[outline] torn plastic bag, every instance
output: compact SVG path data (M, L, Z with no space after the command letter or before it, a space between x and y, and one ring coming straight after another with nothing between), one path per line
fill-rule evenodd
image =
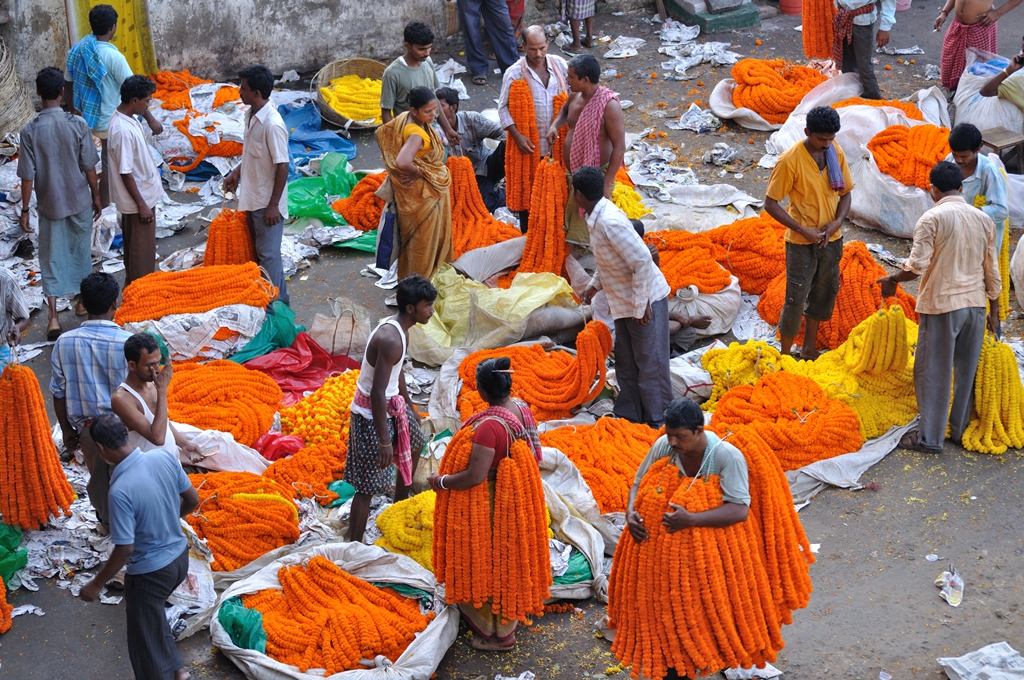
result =
M23 548L19 549L22 537L22 531L17 527L4 524L0 524L0 587L5 587L10 581L12 576L27 565L27 550Z
M743 107L736 107L731 98L737 83L731 78L726 78L717 83L708 101L711 111L720 118L731 119L744 128L763 131L779 130L783 125L770 123L753 110ZM863 89L856 73L845 73L821 83L807 93L791 114L805 114L816 106L828 106L839 101L860 95Z
M329 201L324 177L301 177L288 183L287 187L288 197L288 212L290 217L309 217L319 219L324 225L331 226L345 224L344 219L333 210Z
M312 158L318 158L329 152L344 154L349 160L357 157L357 148L355 143L338 135L336 132L328 130L320 131L321 115L316 103L307 102L303 107L296 107L286 104L277 108L289 132L289 153L290 159L289 180L299 177L296 167L307 164Z
M284 406L292 406L303 398L304 394L316 390L331 376L355 368L359 368L359 364L347 356L331 356L305 332L299 332L289 347L276 350L245 362L244 367L262 372L272 378L281 388L284 393Z
M286 435L276 431L271 431L262 435L254 444L254 449L267 460L271 462L293 455L305 447L305 440L301 437L294 435Z
M953 98L956 109L955 124L970 123L983 130L995 127L1001 127L1019 133L1024 133L1024 111L1008 100L998 97L985 97L980 94L981 89L992 76L985 74L974 75L972 67L984 65L984 62L1000 59L999 55L983 51L969 46L966 53L966 65Z
M269 462L257 451L234 440L232 433L213 430L202 430L185 423L175 423L175 428L186 438L206 454L201 460L194 460L179 449L179 459L183 464L196 466L212 472L223 471L248 472L259 475L269 466Z
M223 603L218 612L218 621L230 638L232 643L243 649L253 650L262 653L266 653L266 634L262 621L262 615L258 610L246 608L239 597L232 597Z
M281 301L276 300L271 304L272 314L267 314L259 331L242 349L228 358L237 363L244 363L278 349L291 346L299 333L303 332L306 328L294 324L295 312Z
M668 300L669 312L690 316L711 316L712 322L706 329L696 329L697 338L718 335L730 332L739 311L742 300L739 284L737 277L731 276L729 285L715 293L699 293L695 285L680 289Z

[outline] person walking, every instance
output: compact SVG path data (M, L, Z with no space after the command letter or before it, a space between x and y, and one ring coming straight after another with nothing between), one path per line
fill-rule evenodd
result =
M877 100L883 98L879 88L872 60L876 45L880 50L889 43L891 30L895 23L896 0L880 0L881 17L877 34L873 28L880 15L875 5L879 0L836 0L837 11L833 21L833 34L832 57L835 64L840 65L843 73L857 72L863 88L863 98Z
M485 85L487 81L488 60L484 53L482 45L482 19L493 50L499 68L503 74L518 58L518 49L506 0L458 0L459 17L463 32L466 56L473 83L477 85Z

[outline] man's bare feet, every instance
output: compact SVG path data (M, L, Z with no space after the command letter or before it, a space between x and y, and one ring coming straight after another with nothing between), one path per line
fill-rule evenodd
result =
M594 45L593 37L588 34L582 41L583 46L591 49Z
M499 644L493 639L485 638L478 634L474 634L470 641L470 646L479 651L494 651L498 652L511 651L514 647L516 643L516 639L513 633L510 641L503 644Z
M579 53L578 52L582 51L582 46L579 42L575 42L568 45L565 49L566 51Z
M815 348L811 350L807 350L805 347L799 353L794 355L801 360L811 361L815 360L819 357L821 353Z

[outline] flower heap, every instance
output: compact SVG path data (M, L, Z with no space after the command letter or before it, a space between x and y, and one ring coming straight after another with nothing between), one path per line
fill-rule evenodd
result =
M548 544L545 498L538 467L530 447L524 440L516 440L498 467L491 513L487 481L467 490L436 492L432 560L438 582L444 584L448 604L469 604L477 608L489 602L493 612L504 620L526 622L531 615L542 616L552 581ZM439 474L455 474L468 468L472 446L472 429L463 427L451 440L439 467Z
M860 449L864 442L856 413L842 401L828 398L819 385L811 379L788 371L763 375L755 384L735 386L720 398L711 420L712 430L721 427L727 429L740 425L748 425L769 444L785 471L797 469L811 463Z
M350 120L371 122L378 125L382 123L380 103L381 99L382 81L377 79L363 78L355 74L351 74L330 80L329 87L320 87L320 94L332 110Z
M285 487L293 490L293 497L314 498L321 506L326 506L338 498L336 493L328 489L328 484L343 477L348 444L333 444L325 443L306 447L287 457L276 460L262 473L265 478L273 480Z
M837 9L831 0L802 0L802 14L803 20L802 37L805 56L809 59L832 59L833 22Z
M876 107L889 107L896 108L902 111L908 119L923 121L925 120L923 114L917 106L911 102L900 101L896 99L890 100L870 100L857 97L852 97L832 104L832 108L838 109L844 107L858 105Z
M254 243L245 211L224 209L210 222L206 248L203 261L203 266L234 265L257 261Z
M759 340L742 343L733 342L726 348L709 349L701 356L701 366L711 374L713 382L712 394L701 406L705 411L714 411L718 401L727 391L736 386L753 384L763 375L776 372L795 366L796 361L788 355L782 355L780 351L765 341Z
M368 174L361 178L347 198L339 199L332 204L332 209L343 216L347 224L360 231L370 231L378 228L379 222L384 206L384 201L376 196L375 194L387 176L386 172L374 174Z
M719 292L730 284L731 276L715 259L717 247L706 235L682 231L659 231L645 234L644 241L657 247L660 260L660 268L671 290L671 295L692 285L697 287L698 292L706 294Z
M568 188L562 168L548 158L537 165L533 185L532 200L529 208L530 212L529 228L519 271L533 273L549 272L561 275L568 250L563 227L565 208L568 198Z
M235 157L241 155L243 146L240 142L224 139L214 144L209 143L206 135L193 136L189 130L190 123L194 118L203 117L207 114L190 109L183 119L172 122L174 126L184 135L188 138L196 156L185 164L180 166L169 164L170 169L177 172L186 173L195 168L207 157ZM203 127L210 133L216 130L216 124L210 123ZM189 161L183 157L173 160L180 161Z
M38 381L32 370L19 364L13 363L5 367L0 377L0 446L0 512L4 523L18 526L26 530L37 529L49 521L52 515L70 515L70 505L76 496L66 477L51 435L46 409Z
M643 424L634 424L624 419L604 417L592 425L560 427L541 434L541 442L543 446L556 448L565 454L579 470L594 496L602 513L625 512L629 492L637 469L661 433Z
M161 107L168 110L187 109L193 107L189 92L191 88L200 85L214 82L194 76L187 70L178 72L168 71L160 71L150 77L156 83L156 89L152 98L162 102Z
M200 313L231 304L242 304L264 308L277 296L277 289L262 277L258 266L254 261L238 265L223 265L199 267L180 272L154 272L132 282L123 292L123 301L115 315L115 322L121 325L128 323L159 319L172 314Z
M472 163L468 157L450 156L446 162L451 176L452 236L455 258L459 258L468 251L496 244L523 235L518 229L509 224L494 218L484 205L477 183Z
M930 184L929 173L935 164L945 159L950 153L948 142L949 129L928 124L912 126L893 125L878 133L868 142L867 147L871 152L880 171L889 175L899 182L907 186L915 186L927 192Z
M211 567L215 571L234 571L273 550L296 541L300 535L297 507L292 499L292 490L270 479L247 472L219 472L210 474L193 474L188 477L199 494L199 505L186 519L199 538L204 539L215 557Z
M378 588L348 573L319 554L304 564L280 568L277 575L281 587L268 589L242 596L243 606L260 611L267 638L267 655L281 663L296 667L304 674L311 669L324 669L323 676L361 668L363 660L383 656L394 663L435 616L433 612L421 614L417 601L399 595L389 588Z
M185 363L175 365L167 396L168 416L171 421L187 423L202 429L211 429L230 433L238 443L252 447L258 439L270 429L283 397L280 387L267 375L227 360L216 360L205 364Z
M642 197L632 186L619 182L618 177L612 195L612 202L618 207L624 211L629 219L639 219L643 216L653 212L644 205Z
M1004 226L1001 246L999 253L998 263L1002 285L999 298L999 320L1005 320L1009 313L1010 305L1010 288L1011 284L1010 275L1010 227L1009 218L1006 218ZM977 195L974 201L974 207L981 209L988 204L985 195Z
M1024 394L1015 354L1011 346L997 340L990 334L986 332L975 380L975 398L971 420L962 437L962 443L965 449L981 453L1002 454L1009 448L1019 449L1024 447Z
M353 400L359 373L357 369L329 378L320 388L291 407L281 410L280 415L283 434L301 436L305 441L307 446L322 444L347 447L350 418L350 407Z
M512 396L526 401L539 421L569 418L573 409L594 399L605 386L606 362L612 346L611 334L603 323L595 320L588 323L576 337L576 356L562 350L546 351L539 345L518 345L474 352L465 358L459 366L459 376L463 382L459 398L459 408L463 420L476 413L485 409L486 405L478 394L476 384L476 367L483 360L493 357L509 357L513 371Z
M749 58L741 60L734 65L731 74L737 84L731 96L735 106L750 109L772 124L783 124L805 95L817 85L827 80L826 76L811 68L792 64L783 60L762 60Z
M390 506L377 516L376 523L383 536L374 544L391 552L408 556L433 573L432 556L432 541L434 525L435 491L427 490Z
M539 133L536 122L536 117L529 85L525 79L515 79L510 85L508 103L509 112L518 131L532 143L535 149L535 153L525 154L520 151L511 134L507 133L505 162L506 168L506 206L513 211L531 210L531 226L533 222L531 205L533 185L539 159Z
M772 281L785 271L785 249L784 240L785 228L765 212L756 217L743 219L703 232L702 235L717 245L716 258L721 266L738 278L741 289L750 294L761 295Z

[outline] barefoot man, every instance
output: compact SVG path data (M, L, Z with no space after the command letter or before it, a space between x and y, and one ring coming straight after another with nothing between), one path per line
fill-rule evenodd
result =
M616 173L622 163L625 151L625 134L623 113L617 95L607 87L599 85L600 65L597 59L590 55L579 55L568 62L568 84L571 90L568 100L547 131L549 145L553 145L559 129L567 123L569 127L564 146L564 162L568 172L567 181L571 184L572 173L584 166L598 167L605 173L604 186L604 197L610 200L614 186ZM566 213L567 241L586 244L589 240L587 225L575 200L574 192L570 190Z
M940 70L942 86L952 90L956 89L966 64L966 51L970 46L993 53L998 53L998 19L1019 5L1022 0L1007 0L998 8L994 8L994 0L946 0L945 4L934 22L934 28L937 32L943 26L950 12L955 9L955 16L944 37L941 53Z

